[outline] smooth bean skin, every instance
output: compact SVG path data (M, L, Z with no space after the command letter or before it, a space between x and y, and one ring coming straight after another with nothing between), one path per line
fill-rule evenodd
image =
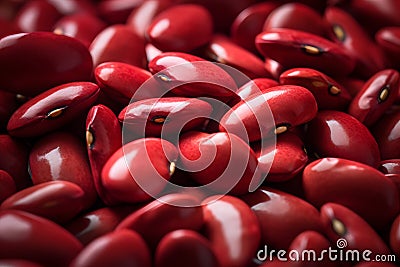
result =
M301 233L307 230L322 232L322 225L320 219L318 210L306 201L294 196L275 189L265 187L261 187L256 191L241 197L251 208L257 217L261 227L261 243L272 247L276 249L287 249L294 238Z
M374 255L380 254L381 255L387 255L391 253L389 249L381 238L370 225L354 212L351 210L341 205L333 203L328 203L321 207L320 212L325 234L334 245L339 238L344 238L347 242L346 250L356 250L360 251L369 250L373 253L370 256L372 260Z
M388 160L380 161L379 170L385 174L400 174L400 159L390 159Z
M85 208L85 195L83 190L77 185L73 183L65 181L51 181L47 182L41 183L19 191L8 198L0 205L0 210L4 210L11 209L24 211L53 221L60 224L68 221L74 217Z
M337 76L345 76L349 74L353 71L355 64L355 60L340 46L324 38L310 33L289 29L272 29L261 33L256 38L256 46L259 52L264 56L272 59L278 62L286 68L306 67L318 70L328 75Z
M372 132L378 144L382 160L400 158L400 111L396 111L391 114L386 115L372 127Z
M98 34L92 42L89 48L90 53L93 59L93 64L95 68L102 63L107 62L120 62L139 67L144 67L146 62L145 47L145 42L143 38L139 36L129 27L124 25L116 24L117 25L112 25L106 28Z
M148 204L134 212L127 217L117 226L116 231L127 229L135 231L141 235L149 246L151 250L155 250L161 239L167 234L173 231L183 229L198 231L202 228L204 223L202 207L200 206L200 202L196 197L189 195L188 194L176 194L170 194L163 196L158 199L154 200Z
M58 225L50 221L32 214L21 211L11 210L0 211L0 258L3 259L11 258L22 259L38 263L44 266L68 266L73 259L82 249L80 242L64 229Z
M218 267L219 265L210 243L207 239L195 231L189 230L176 230L165 235L158 245L155 254L155 267L162 267L189 266L196 267Z
M398 27L385 27L380 29L375 35L375 40L384 52L388 61L389 61L392 67L398 68L400 65L398 62L400 59L400 26L396 26Z
M229 105L233 106L238 103L240 99L245 100L249 98L251 96L255 94L261 94L269 88L276 86L280 85L279 84L278 82L272 79L268 78L255 78L257 79L253 79L240 87L237 91L236 94L241 98L239 99L235 99L229 103L231 104Z
M305 191L306 199L315 206L320 207L325 203L332 202L340 204L353 210L373 226L377 229L381 229L388 225L394 218L399 211L400 207L398 191L394 183L382 173L375 169L365 164L338 158L322 158L311 163L304 169L303 176L303 186ZM370 198L372 194L375 198Z
M380 161L380 155L377 143L367 127L365 126L355 118L343 112L329 110L318 112L317 116L312 121L308 123L306 133L306 143L312 151L316 153L320 157L333 157L342 158L359 162L375 167L377 167Z
M91 56L87 48L80 42L70 37L47 32L33 32L10 35L0 40L0 87L4 90L17 94L21 94L27 96L34 96L57 85L78 81L86 81L90 80L93 65ZM41 54L36 52L41 50Z
M100 1L96 7L100 17L106 21L111 24L125 23L130 13L142 3L145 1L143 0L127 0L122 2L118 0L108 0L104 1Z
M306 88L312 92L317 102L319 110L324 109L344 110L348 105L350 103L351 97L346 88L341 85L336 81L330 77L316 70L308 68L296 68L285 71L281 74L279 78L280 84L287 85L295 85L302 86Z
M0 170L0 204L6 199L10 196L14 194L16 191L16 187L15 183L13 179L9 173L3 170Z
M376 123L384 113L396 100L400 92L400 76L399 72L393 69L389 69L380 71L375 74L366 82L361 90L353 99L348 109L348 113L360 121L366 126L370 126Z
M260 227L257 218L250 208L241 200L235 197L226 195L216 195L203 200L204 227L205 235L209 240L221 267L238 267L245 266L250 263L258 248L260 240Z
M317 104L315 99L311 92L305 88L299 86L289 85L279 85L281 86L271 87L260 95L254 95L246 99L239 102L222 117L219 130L235 134L244 140L255 141L262 139L274 133L275 128L282 126L288 128L303 124L313 119L317 112ZM245 134L243 128L247 129Z
M94 240L85 247L74 260L69 267L89 267L110 266L133 267L151 267L151 257L149 249L141 236L136 232L125 229L118 231L109 233Z
M178 157L178 152L175 146L171 143L163 139L150 137L135 140L124 145L119 149L108 159L103 168L101 175L101 182L107 202L116 203L136 203L151 200L153 196L157 195L163 190L174 171L174 162L176 162Z
M11 135L19 137L34 137L42 135L54 130L58 129L74 119L84 111L88 109L96 100L99 92L99 88L96 84L88 82L75 82L58 86L44 92L29 100L16 110L11 117L7 125L7 130Z
M93 180L89 164L85 147L77 137L69 133L63 132L57 132L44 136L38 140L30 151L29 162L32 180L34 184L38 184L51 181L59 180L68 181L76 184L83 189L88 207L92 204L97 195L93 184Z
M398 258L400 255L400 215L398 215L393 222L391 226L390 233L390 240L389 238L390 247L392 250L396 255Z

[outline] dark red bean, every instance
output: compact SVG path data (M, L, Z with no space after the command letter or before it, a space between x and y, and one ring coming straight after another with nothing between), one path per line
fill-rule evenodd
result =
M18 94L29 96L33 96L58 85L76 81L87 81L91 78L93 64L90 54L85 46L79 41L67 36L46 32L34 32L11 35L0 40L0 87L5 90Z
M378 144L382 160L400 158L400 111L396 111L391 114L388 114L382 117L380 121L379 121L373 126L372 131L376 140Z
M164 236L158 245L155 255L155 267L172 267L181 266L204 267L216 267L220 266L216 258L210 243L207 239L195 231L189 230L176 230Z
M391 227L390 234L390 247L397 257L400 257L400 215L398 215L393 222Z
M308 68L295 68L286 71L280 75L279 80L280 83L286 85L295 85L302 86L306 88L312 92L317 102L319 110L322 109L327 109L344 110L348 105L350 103L351 97L346 88L341 85L336 81L330 77L316 70Z
M0 38L2 38L12 34L20 33L21 31L15 23L16 22L10 21L1 16L0 19ZM3 8L2 10L4 10Z
M238 103L224 115L220 123L220 131L226 131L237 135L245 140L256 141L264 138L273 134L277 134L285 132L290 128L307 122L314 118L317 112L317 104L314 97L310 91L305 88L299 86L285 85L273 87L266 90L260 95L254 95ZM245 128L248 132L243 132Z
M377 122L384 113L396 100L400 92L400 75L395 69L388 69L376 73L366 82L362 89L354 98L350 104L348 111L348 113L356 118L366 126L370 126Z
M209 240L221 267L239 267L246 266L250 263L258 248L260 240L260 227L257 218L250 208L241 200L232 196L224 195L225 196L217 195L208 198L203 201L204 227L205 233ZM235 231L230 230L235 228Z
M3 259L5 260L0 260L0 265L6 267L43 267L43 266L33 262L24 260L10 259Z
M352 57L356 59L356 64L354 72L362 77L367 78L379 71L384 69L387 65L384 54L368 35L359 23L349 14L343 10L335 7L330 7L326 9L324 17L330 25L331 29L331 36L333 40L344 48Z
M316 35L300 31L288 29L272 29L259 34L256 38L256 44L257 48L262 55L278 62L286 68L305 67L313 68L332 76L343 76L347 75L353 71L355 64L354 58L348 55L344 49L338 45L328 40Z
M383 262L373 261L371 262L362 262L355 265L353 266L356 267L394 267L398 266L389 262Z
M357 92L361 91L365 83L365 81L361 79L352 77L343 77L338 79L339 84L340 84L349 92L352 97L354 97L359 93Z
M150 252L143 238L136 232L128 230L121 230L107 234L96 239L87 245L79 254L70 265L70 267L92 267L105 266L138 267L151 267L151 257Z
M14 194L16 191L16 187L15 183L13 179L8 172L4 171L5 170L0 170L0 204L6 199L10 196Z
M10 118L13 113L18 107L15 94L4 91L0 91L0 129L3 128L5 129L8 122Z
M52 222L43 218L25 212L13 210L0 211L0 259L22 259L42 264L45 266L69 266L69 264L80 251L83 248L80 242L64 229Z
M165 187L168 181L173 174L175 169L175 163L178 157L178 151L173 144L165 140L157 138L142 138L126 144L116 151L108 160L103 168L101 176L101 182L106 199L110 203L136 203L150 200L153 196L157 196Z
M392 64L390 65L396 68L400 66L399 62L400 58L400 26L396 27L386 27L379 30L375 35L375 39L378 44L387 56L387 60Z
M11 135L19 137L32 137L41 135L60 128L74 119L84 111L88 109L96 100L99 92L99 87L95 84L88 82L75 82L58 86L40 94L25 103L15 111L8 122L7 129Z
M111 24L125 23L128 17L133 10L142 4L145 0L123 0L125 1L117 0L103 0L97 5L97 9L100 17L101 17Z
M29 164L32 180L34 184L38 184L50 181L60 180L67 181L74 183L81 187L85 193L87 208L91 205L95 199L97 194L93 184L93 179L90 168L85 147L77 137L65 132L57 132L44 136L38 141L35 144L30 152L29 159Z
M182 194L171 194L160 197L145 206L134 212L125 219L117 226L116 231L128 229L138 232L145 240L151 249L154 250L164 236L169 233L176 230L185 229L197 231L201 229L204 224L202 207L200 205L200 201L194 196Z
M377 144L374 138L367 128L363 124L353 117L345 113L337 111L320 111L315 118L307 125L306 138L306 143L312 151L316 153L318 157L333 157L342 158L355 161L369 165L374 167L378 166L380 160L379 149Z
M144 39L136 34L130 27L123 25L116 24L108 27L101 31L92 42L89 48L90 53L93 59L93 63L96 68L101 63L113 61L126 63L138 67L144 67L146 62L145 45Z
M254 192L241 197L251 208L257 217L261 227L262 244L266 244L276 249L287 249L296 236L305 231L310 230L322 232L322 227L318 210L307 202L294 196L275 189L263 187Z
M390 160L385 160L380 162L379 170L385 174L400 174L400 159L388 159Z
M305 191L306 199L315 206L320 207L325 203L332 202L343 205L351 209L358 214L377 229L381 229L388 225L394 218L400 209L398 190L393 182L383 174L377 170L367 165L348 160L336 158L324 158L310 163L305 169L303 173L303 186ZM372 194L375 198L370 198Z

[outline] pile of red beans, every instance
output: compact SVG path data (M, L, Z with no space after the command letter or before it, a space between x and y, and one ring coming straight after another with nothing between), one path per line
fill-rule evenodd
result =
M331 266L382 267L399 266L400 253L400 0L92 0L5 0L0 2L0 163L0 266L27 267L47 266L98 267L102 266L179 267ZM323 258L319 260L282 260L282 254L266 254L274 251L321 252L330 250L369 252L369 258Z

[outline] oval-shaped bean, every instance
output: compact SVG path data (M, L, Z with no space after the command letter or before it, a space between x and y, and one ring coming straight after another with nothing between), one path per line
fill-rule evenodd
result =
M396 26L398 27L385 27L380 29L375 35L375 39L378 44L384 52L388 61L390 62L391 66L397 68L400 66L399 62L400 58L400 26Z
M29 164L32 180L34 184L38 184L50 181L60 180L67 181L74 183L81 187L85 193L87 208L93 203L97 195L93 183L93 179L90 168L85 147L78 138L71 134L64 132L56 132L51 134L44 136L35 143L30 152L29 159Z
M379 170L385 174L400 174L400 159L390 159L388 160L380 161Z
M400 111L396 111L391 114L388 114L384 116L373 126L372 131L377 142L379 146L380 153L382 160L400 158Z
M256 141L264 138L273 134L279 134L285 132L290 128L307 122L314 118L317 112L317 104L314 97L310 91L305 88L299 86L285 85L271 87L260 95L251 96L247 99L243 100L237 104L224 115L220 123L220 131L226 131L237 135L245 140ZM242 131L244 127L247 132Z
M328 7L325 12L324 17L331 27L330 35L333 40L344 48L356 61L356 65L354 71L357 75L367 78L386 67L385 56L379 48L368 35L360 24L348 13L340 8L332 7Z
M189 266L196 267L218 267L220 266L217 260L210 243L207 239L195 231L189 230L176 230L165 235L158 245L155 254L155 267L162 267Z
M330 77L316 70L308 68L295 68L286 71L281 74L279 78L279 82L284 85L295 85L302 86L306 88L312 92L317 102L319 109L328 109L343 110L347 107L351 100L351 97L346 88L341 85Z
M115 24L117 25L112 25L106 28L98 34L92 42L89 48L90 53L93 59L93 64L96 68L101 63L114 61L126 63L138 67L144 67L146 62L145 45L144 39L136 34L130 27L123 25Z
M94 240L85 247L74 260L70 265L70 267L88 267L109 266L132 267L151 267L151 257L149 249L141 236L136 232L124 229L119 231L109 233Z
M62 227L50 221L32 214L21 211L11 210L0 211L0 259L22 259L42 264L45 266L69 266L69 264L80 251L82 248L82 244Z
M364 125L369 126L373 125L396 100L400 92L400 76L399 72L393 69L389 69L380 71L373 75L364 85L362 89L354 98L350 104L348 111L349 114L361 121Z
M154 200L145 206L134 212L126 218L117 226L116 231L123 229L129 229L137 232L143 237L151 249L151 250L155 250L157 245L164 236L170 232L181 229L185 229L197 231L201 229L204 222L202 208L200 205L200 201L194 196L183 194L169 194Z
M261 227L262 244L266 244L276 249L287 249L294 238L301 233L307 230L322 232L322 227L318 210L306 201L294 196L275 189L266 187L262 187L254 192L241 197L251 208L257 217Z
M11 135L19 137L32 137L39 136L54 130L58 129L74 119L93 104L96 100L99 92L99 87L95 84L88 82L75 82L58 86L40 94L29 100L15 111L8 122L7 129Z
M390 250L381 238L369 224L353 211L341 205L333 203L328 203L321 207L321 218L323 225L325 234L333 244L337 244L341 238L346 242L340 244L347 244L343 249L344 251L351 250L363 251L368 250L372 252L368 255L372 259L374 259L374 255L380 254L381 255L386 255L390 254Z
M64 226L68 231L72 234L85 246L95 239L99 237L109 233L113 231L122 220L134 211L139 208L135 206L108 206L108 207L97 209L81 216L77 217Z
M373 226L380 230L391 222L399 211L400 207L398 191L394 183L382 173L368 165L348 160L336 158L323 158L310 163L305 169L303 173L303 186L305 191L306 199L315 206L320 207L325 203L332 202L343 205L353 210ZM372 194L375 197L371 198Z
M157 138L141 138L124 145L113 154L104 165L101 175L101 183L103 186L103 191L108 202L117 203L134 203L146 201L159 194L165 187L168 181L174 172L175 168L175 163L178 157L178 151L173 144L165 140Z
M131 101L133 96L136 100L139 94L147 93L149 92L142 92L148 90L141 90L139 93L135 94L142 84L151 78L151 73L144 69L124 63L120 62L106 62L99 65L94 71L95 78L98 84L102 91L103 91L113 99L123 104L127 105ZM160 90L159 94L154 93L154 96L161 96L162 94Z
M18 94L29 96L34 96L57 85L77 81L86 81L90 80L93 65L91 56L87 49L81 42L70 37L47 32L34 32L30 33L23 33L8 36L0 40L0 87L4 90ZM41 50L41 53L36 52Z
M178 133L194 129L204 124L205 120L209 117L213 109L209 103L200 99L193 98L171 97L166 97L162 98L152 98L131 103L125 108L121 112L118 117L119 120L124 123L124 127L129 130L140 136L161 136L165 139L170 140L174 140L178 137Z
M235 82L228 73L218 66L201 58L189 54L176 52L166 52L168 53L163 53L153 59L148 65L150 72L156 76L156 80L160 82L164 88L171 91L175 94L182 96L195 97L203 96L218 97L232 97L237 89Z
M96 105L90 109L86 119L86 141L87 149L94 185L98 194L103 201L107 203L107 199L103 191L103 186L101 183L101 172L105 164L108 160L122 145L122 134L121 127L117 118L113 112L107 107L103 105Z
M326 36L326 23L323 19L321 15L314 9L304 4L300 3L289 3L282 5L273 10L266 20L263 26L263 31L267 31L271 29L280 28L285 28L307 32L317 35L322 36Z
M309 147L311 151L315 152L320 157L333 157L342 158L355 161L369 165L374 167L378 166L380 160L379 149L377 143L372 135L366 127L354 117L345 113L337 111L328 110L326 111L320 111L314 119L307 125L306 136L306 143Z
M260 241L260 226L256 216L248 206L241 200L235 197L226 195L216 195L203 200L204 228L205 233L209 240L221 267L239 267L246 266L250 263L258 248Z
M400 257L400 215L398 215L391 225L390 234L390 247L397 257Z
M146 35L150 43L159 49L163 51L189 52L201 46L206 44L211 40L213 31L213 23L211 15L207 9L199 5L191 4L182 4L167 8L155 17L147 29Z
M239 195L254 191L262 182L264 178L263 174L258 168L257 158L253 150L245 142L235 135L221 132L212 134L194 131L183 134L179 141L180 157L181 169L187 171L194 180L202 185L206 185L213 191L221 193L229 192L232 194ZM265 166L266 169L271 166Z
M14 209L23 211L40 216L58 223L65 223L74 217L85 208L85 198L84 191L76 184L66 181L50 181L42 183L33 186L17 192L5 200L0 206L0 210Z
M353 71L355 64L354 58L348 55L344 49L338 45L328 40L316 35L310 33L288 29L272 29L259 34L256 38L256 44L257 48L262 55L277 61L286 68L307 67L316 69L328 75L339 76L345 76L349 74Z
M12 195L16 192L16 187L15 183L13 179L9 173L3 170L0 170L0 204L6 199Z

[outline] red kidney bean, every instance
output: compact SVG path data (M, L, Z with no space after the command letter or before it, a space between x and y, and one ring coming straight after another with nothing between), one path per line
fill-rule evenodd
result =
M375 35L375 39L378 45L379 45L386 55L387 60L390 62L391 66L398 68L400 66L399 62L400 58L400 26L396 26L398 27L385 27L380 29Z
M249 145L235 135L220 132L218 133L210 134L192 131L181 136L179 141L180 155L180 162L184 170L188 171L195 181L203 185L207 185L214 191L222 193L229 192L230 194L239 195L247 193L254 190L254 188L261 184L264 178L261 171L258 168L257 158L254 152Z
M252 96L256 94L260 95L262 92L266 91L270 88L276 86L280 85L279 84L278 82L272 79L268 78L257 78L250 81L243 85L238 89L236 93L240 98L240 99L234 99L230 104L232 106L238 103L241 99L245 100Z
M7 198L0 206L0 210L14 209L23 211L43 217L58 223L65 223L74 217L85 208L85 198L84 191L77 185L73 183L65 181L51 181L35 185L20 191Z
M6 199L10 196L14 194L16 191L16 187L15 183L13 179L9 173L3 170L0 170L0 204Z
M107 207L98 209L82 215L74 219L64 227L72 234L85 246L95 239L99 237L109 233L113 231L120 222L131 213L139 208L135 206L116 206L112 207Z
M96 101L99 91L99 87L95 84L88 82L75 82L58 86L40 94L29 100L15 111L8 122L7 129L11 135L19 137L32 137L42 135L51 131L58 129L75 118L90 107Z
M264 62L255 55L241 47L237 45L232 41L226 37L219 35L214 35L207 46L204 49L205 56L210 59L217 62L228 65L240 71L246 75L251 79L262 77L272 77L266 70L264 67Z
M95 16L90 14L83 13L66 16L57 21L53 27L53 32L57 34L61 34L75 38L82 42L88 48L94 39L102 30L106 28L106 24L101 20Z
M218 66L201 58L189 54L176 52L167 52L155 57L148 65L150 72L156 76L156 80L160 82L164 88L169 89L175 94L181 96L193 97L208 96L213 98L220 97L232 97L237 89L235 82L231 76L221 68Z
M147 60L149 62L151 61L156 57L162 54L163 52L160 50L156 48L156 47L149 43L147 43L145 47ZM148 0L150 1L152 0Z
M378 166L380 160L379 149L373 136L365 126L355 118L343 112L328 110L330 111L320 111L314 119L307 125L306 136L306 143L312 151L316 153L318 157L333 157L342 158L355 161L376 167Z
M390 247L397 257L400 257L400 215L398 215L393 222L391 226L390 234L390 238L389 243L390 243Z
M15 23L6 19L2 16L0 18L0 38L2 38L12 34L20 33L21 31Z
M373 259L374 255L380 254L381 255L389 255L390 251L389 249L381 238L368 223L364 221L361 217L351 210L338 204L332 203L328 203L321 207L321 218L324 228L325 233L332 243L336 244L341 237L346 240L347 244L343 250L357 250L361 253L366 250L370 250L372 253L367 256Z
M101 176L101 182L107 202L118 203L135 203L150 200L154 195L158 195L165 187L168 181L173 174L175 169L175 163L178 157L178 151L173 144L165 140L157 138L142 138L124 145L113 154L104 165Z
M400 158L400 111L396 111L391 114L388 114L384 116L373 126L372 131L376 140L378 144L382 160Z
M101 182L101 172L105 164L108 160L122 145L122 134L121 127L117 118L113 112L108 107L101 105L96 105L91 108L86 119L86 137L87 151L88 155L95 188L98 194L103 201L107 203L107 199L106 195L103 191L103 186Z
M314 9L306 5L299 3L289 3L282 5L273 10L266 20L263 26L263 31L267 31L271 29L280 28L285 28L307 32L317 35L322 36L326 35L326 30L327 26L321 15Z
M24 260L4 259L6 260L0 260L0 265L4 267L42 267L42 265L37 264L33 262Z
M95 199L97 194L93 184L93 180L85 148L79 139L71 134L64 132L56 132L45 136L37 141L30 152L29 159L29 164L32 180L34 184L38 184L50 181L60 180L74 183L81 187L85 193L87 207L91 205Z
M388 160L380 161L379 170L385 174L400 174L400 159L390 159Z
M92 60L90 54L85 46L79 41L67 36L46 32L33 32L10 35L0 40L0 87L4 90L17 94L32 96L36 95L55 86L66 83L77 81L89 81L92 71Z
M147 38L151 44L163 51L189 52L206 44L211 40L213 29L213 24L211 15L207 9L199 5L187 4L183 4L170 7L163 11L155 17L147 29L146 34ZM194 21L193 18L197 18Z
M0 158L0 170L3 170L9 173L12 177L15 183L17 190L20 190L31 185L30 178L28 172L28 157L29 153L28 148L23 141L14 138L8 135L2 134L0 136L0 154L2 155Z
M202 209L200 202L196 197L185 194L170 194L161 197L151 202L145 206L134 212L126 218L117 226L116 231L123 229L129 229L138 232L145 240L151 249L154 250L164 236L173 231L181 229L185 229L197 231L200 230L204 223Z
M126 230L121 230L107 234L96 239L86 246L73 261L69 267L92 267L105 266L138 267L151 267L151 257L149 249L141 236L134 231Z
M289 132L284 134L278 135L276 144L263 147L258 147L254 150L257 156L259 164L265 165L264 169L268 170L266 181L275 182L281 182L289 180L293 178L302 171L308 162L308 158L304 146L303 141L295 134Z
M108 22L112 24L125 23L130 13L144 2L144 0L127 0L123 1L119 0L103 0L97 5L97 9L100 17L104 18Z
M48 266L69 266L69 264L82 248L82 245L74 237L61 227L50 221L32 214L20 211L11 210L0 211L0 259L22 259L34 262Z
M210 243L206 238L194 231L190 230L177 230L168 234L160 241L155 254L155 267L162 267L189 266L196 267L218 267L220 266L217 260Z
M319 109L328 109L343 110L347 107L351 100L351 97L346 88L341 85L330 77L316 70L308 68L295 68L286 71L281 74L279 78L279 82L284 85L295 85L302 86L306 88L312 92L317 102Z
M260 226L256 216L248 206L241 200L235 197L226 195L216 195L203 200L204 228L205 233L209 240L221 267L238 267L247 266L251 261L256 252L260 242Z
M264 66L268 73L270 73L275 80L279 80L280 75L284 72L284 66L283 66L278 62L270 58L265 58L265 62Z
M55 23L61 16L57 9L48 1L44 0L34 0L26 3L18 12L18 13L14 19L17 26L24 32L50 31Z
M324 17L330 25L331 29L331 38L345 49L352 57L356 59L356 64L354 72L362 77L367 78L386 67L385 56L376 44L375 44L362 27L352 16L343 10L335 7L327 7Z
M377 170L367 165L360 163L348 160L336 158L324 158L310 163L305 169L303 173L303 186L305 191L306 199L315 206L320 207L325 203L332 202L343 205L353 210L373 226L377 229L381 229L393 220L400 209L399 197L397 189L394 183L383 174ZM370 198L372 194L375 198Z
M395 69L388 69L387 70L379 71L366 82L362 89L354 98L350 104L348 111L348 113L356 118L367 126L373 125L396 100L400 91L400 75Z
M252 5L240 12L240 14L236 17L231 26L230 33L232 40L239 45L251 52L256 53L258 52L255 45L254 40L257 35L262 32L263 26L269 14L277 7L277 3L267 2L263 2Z
M144 67L146 63L145 42L143 38L139 36L128 26L116 24L117 25L112 25L106 28L98 34L92 42L89 48L90 54L92 55L94 66L97 67L101 63L113 61L126 63L138 67Z
M305 88L299 86L285 85L271 87L260 95L255 95L238 103L224 115L220 123L220 131L226 131L237 135L245 140L256 141L264 138L274 133L279 134L285 132L291 127L303 124L314 118L317 112L317 104L314 97L310 91ZM243 127L248 131L244 137Z
M352 77L343 77L338 79L339 84L340 84L345 88L346 88L349 93L352 97L354 97L359 93L357 92L361 91L365 83L365 81L361 79Z
M338 76L345 76L349 74L353 71L355 65L355 61L353 57L349 56L345 50L337 44L330 41L319 36L305 32L289 29L272 29L259 34L256 38L256 44L257 48L262 55L277 61L286 68L305 67L313 68L329 75Z
M14 111L18 108L15 94L4 91L0 91L0 129L4 128L5 129L8 122L10 118Z

